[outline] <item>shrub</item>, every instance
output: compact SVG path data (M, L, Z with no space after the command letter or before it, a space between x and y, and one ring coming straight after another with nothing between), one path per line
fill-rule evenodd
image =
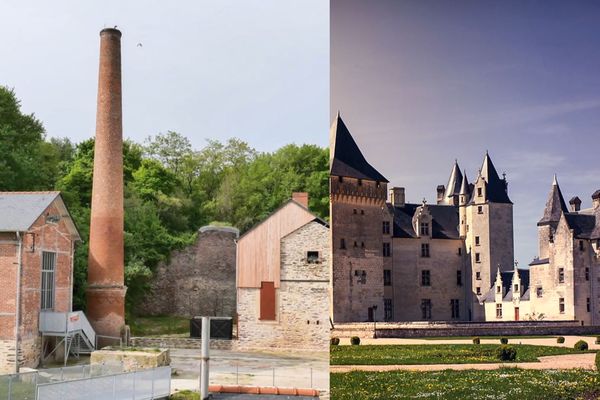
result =
M565 342L565 338L561 336L560 335L557 339L557 343L560 343L561 344Z
M480 344L480 338L478 337L474 337L472 340L473 344L478 344L476 345Z
M351 341L350 339L352 345L360 345L360 338L356 336L351 337Z
M504 337L501 337L500 340L501 344L508 344L508 338Z
M595 344L600 344L600 336L597 336L595 342Z
M599 371L600 371L600 352L599 350L596 354L595 359L596 370Z
M575 343L574 348L575 350L582 351L588 350L588 346L587 342L583 340L579 340L579 341Z
M516 350L513 346L505 345L500 345L496 350L496 357L501 360L504 361L514 361L516 358L517 351Z
M336 337L332 337L330 340L330 344L335 346L339 345L340 341L340 339Z

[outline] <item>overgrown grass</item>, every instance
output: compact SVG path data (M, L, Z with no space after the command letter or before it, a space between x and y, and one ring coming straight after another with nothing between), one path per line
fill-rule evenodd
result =
M152 317L130 317L127 322L130 327L132 336L151 336L174 335L178 335L189 334L189 318L174 316L156 316Z
M497 370L466 370L462 371L450 370L431 372L398 371L382 372L366 372L356 371L348 373L334 373L330 375L331 398L338 400L381 400L398 399L477 400L489 399L500 400L510 400L514 399L525 400L588 400L600 398L600 374L594 371L582 370L524 370L513 368L504 368Z
M500 344L441 344L437 345L371 345L349 346L330 346L330 365L360 365L441 364L487 363L498 362L494 351ZM538 357L543 356L583 353L570 348L549 346L519 345L514 345L517 351L517 356L515 362L536 362Z
M183 390L174 394L169 397L169 400L200 400L200 395L198 392L194 392L189 390Z

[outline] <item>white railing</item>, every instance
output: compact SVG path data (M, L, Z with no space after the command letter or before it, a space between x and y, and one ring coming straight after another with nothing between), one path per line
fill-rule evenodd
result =
M91 325L82 311L77 311L68 313L67 329L69 332L78 331L78 330L82 331L89 342L91 346L95 346L96 342L96 335L94 330Z
M122 399L141 400L149 400L163 398L170 396L171 378L171 367L160 367L159 368L149 369L126 373L72 380L68 381L38 384L36 391L36 400L118 400Z
M95 346L96 342L96 333L82 311L68 312L62 312L42 311L39 315L39 331L45 334L66 335L73 332L81 331L91 346Z

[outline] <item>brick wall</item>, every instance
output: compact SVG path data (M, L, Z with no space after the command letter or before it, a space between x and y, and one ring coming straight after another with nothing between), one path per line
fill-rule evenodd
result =
M271 348L322 351L327 351L329 343L329 270L330 252L328 244L329 230L319 222L310 222L282 239L281 256L281 287L276 290L276 319L272 321L259 321L260 289L250 288L238 288L238 345L239 349L264 348ZM319 263L307 263L306 251L319 251Z
M137 310L142 315L175 315L188 317L199 316L234 316L236 308L235 282L236 254L236 241L239 232L234 228L204 227L199 231L197 239L194 244L184 249L173 252L169 261L158 266L151 284L150 289Z

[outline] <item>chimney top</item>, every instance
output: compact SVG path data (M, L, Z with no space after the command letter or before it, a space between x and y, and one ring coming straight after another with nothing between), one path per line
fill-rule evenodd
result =
M293 192L292 195L292 200L293 200L308 209L309 196L307 192Z
M100 31L100 36L102 36L105 34L117 35L119 37L123 36L122 35L121 31L115 28L105 28Z

